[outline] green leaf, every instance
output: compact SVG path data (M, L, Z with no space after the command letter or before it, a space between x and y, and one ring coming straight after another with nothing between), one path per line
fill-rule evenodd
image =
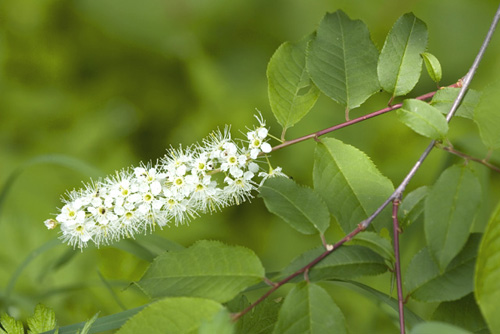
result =
M394 316L397 317L397 313L399 309L398 301L391 296L370 287L364 284L354 281L343 281L334 280L326 282L328 283L348 288L357 293L366 297L372 301L377 304L383 303L387 305L394 310ZM405 324L409 328L411 328L424 320L421 318L406 307L404 307Z
M289 178L281 177L268 179L260 188L260 195L263 199L268 210L281 218L296 230L304 234L313 234L317 232L324 233L329 226L330 218L330 214L326 205L320 196L311 188L299 185Z
M207 298L221 302L225 302L232 299L241 291L248 287L261 281L264 276L264 269L257 256L249 249L239 246L229 246L217 241L206 241L202 240L185 250L167 252L157 257L137 284L145 293L154 298L166 296L187 296Z
M210 319L203 321L198 331L198 334L215 334L213 333L222 334L231 334L235 332L235 324L232 319L227 309L223 308Z
M500 90L500 80L499 80L485 88L482 93L479 104L474 113L474 120L479 129L480 133L481 139L486 146L491 149L496 149L500 148L500 103L500 98L498 93Z
M296 334L309 333L313 334L334 333L346 333L346 328L344 316L339 308L325 290L319 286L312 283L302 282L294 287L288 294L279 313L279 316L273 333L278 334Z
M448 334L469 334L471 333L464 329L445 323L432 321L430 322L420 323L413 328L409 334L427 334L431 333Z
M459 299L473 291L473 277L474 265L480 240L480 234L472 234L464 248L453 260L448 266L443 273L440 273L439 268L433 259L429 251L428 247L425 247L413 257L406 271L404 284L406 293L411 295L415 299L427 302L435 302L450 301Z
M28 332L29 334L34 333L39 333L54 329L56 326L56 321L55 314L53 310L41 304L37 304L35 308L33 316L32 316L27 319L27 323L29 328Z
M328 206L329 210L336 218L343 230L347 233L353 230L362 221L374 212L393 192L393 186L391 181L380 173L368 156L356 148L333 138L325 138L316 146L313 176L314 186ZM390 212L386 211L376 219L374 224L390 224Z
M441 139L445 137L448 131L448 124L445 117L435 108L427 103L426 102L414 99L408 99L403 102L402 108L397 110L398 119L413 130L419 134L432 139Z
M392 264L395 260L394 251L390 241L387 239L374 232L369 231L365 231L362 233L357 234L351 241L351 244L359 245L367 247L374 251Z
M446 87L439 89L433 97L430 103L433 107L437 108L441 113L446 114L449 112L453 104L461 89L459 88ZM473 119L474 115L474 111L479 103L480 98L481 94L477 91L469 89L465 95L459 107L456 111L455 116L464 117L464 118Z
M425 199L430 189L426 186L422 186L414 190L407 195L403 200L400 206L399 213L399 218L401 226L404 228L408 226L418 219L422 215L424 211L424 207Z
M429 53L425 52L421 54L428 73L432 80L437 83L442 80L442 71L440 63L438 59L433 55Z
M95 313L93 317L86 322L81 331L79 334L86 334L90 333L90 331L98 317L99 313Z
M369 97L381 88L377 77L377 69L378 51L370 38L369 32L365 24L359 20L352 20L340 10L333 13L327 13L320 23L315 37L309 44L306 63L307 69L314 83L323 93L349 109L357 108Z
M425 211L424 226L425 234L430 253L438 265L442 273L452 259L458 254L466 242L469 236L472 224L481 200L481 186L479 181L475 174L468 168L455 165L445 170L438 179L425 200Z
M236 322L236 328L235 332L238 334L271 334L278 317L278 313L282 305L281 300L273 300L269 298L266 299L244 315ZM230 302L227 306L230 311L234 313L239 312L250 306L250 301L243 295L237 299Z
M441 303L434 312L432 316L432 320L440 321L452 324L466 329L472 332L478 332L487 328L486 324L472 293L471 293L460 299L455 301Z
M0 317L0 325L1 323L0 332L2 334L24 334L24 328L22 322L14 319L14 318L5 313L2 313Z
M286 42L281 45L272 56L267 67L268 89L269 100L272 111L278 121L285 130L300 121L310 110L314 105L320 93L317 87L312 83L306 70L305 51L310 38L308 38L296 43Z
M144 305L139 307L131 309L121 312L107 316L102 317L97 319L92 325L91 332L96 333L113 330L120 328L127 320L147 306L148 305ZM58 332L53 330L42 333L44 334L74 334L81 333L81 330L86 326L87 322L78 323L58 328Z
M199 328L204 321L208 321L222 309L222 305L212 300L199 298L187 297L174 297L170 298L165 298L148 306L131 318L125 324L116 334L134 334L138 333L159 334L172 334L197 333Z
M483 314L492 332L496 333L500 332L500 318L497 313L500 309L500 203L490 219L487 226L480 247L475 272L475 288L474 293Z
M422 60L420 54L425 51L427 44L427 28L425 24L412 13L407 13L400 17L395 23L387 36L378 61L377 72L380 83L384 90L390 93L394 96L399 96L404 95L411 91L416 84L420 76Z
M387 271L387 267L383 258L369 248L357 245L347 246L344 245L334 251L311 269L308 273L308 277L312 282L330 279L350 279L367 275L377 275ZM292 261L283 271L280 277L285 277L304 267L326 251L322 246L305 252ZM300 277L293 281L298 281L304 277Z

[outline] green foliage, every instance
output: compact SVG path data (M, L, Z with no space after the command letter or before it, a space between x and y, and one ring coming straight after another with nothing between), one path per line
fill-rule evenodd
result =
M393 191L393 186L391 181L380 173L368 156L358 149L333 138L326 138L316 145L313 176L315 190L320 193L330 210L346 233L355 228L360 222L368 217ZM378 221L382 223L383 217Z
M267 70L269 100L272 111L278 121L285 130L294 125L307 114L314 105L319 95L319 91L311 81L305 67L306 65L306 48L310 38L308 38L296 43L286 42L281 45L270 59Z
M313 283L302 282L294 287L288 294L279 313L279 316L273 333L280 334L293 334L306 333L317 334L330 332L341 333L347 333L344 316L339 308L325 290L319 286Z
M225 302L231 300L240 292L246 288L261 281L264 276L264 268L255 254L249 249L239 246L228 246L216 241L205 241L201 240L186 250L167 252L157 257L137 284L145 293L154 298L169 296L183 296L209 298L221 302Z
M455 115L465 118L452 130L445 118L461 88L438 88L431 100L405 94L437 89L419 80L423 61L433 82L442 81L441 63L427 50L427 25L412 13L402 15L391 28L379 53L366 24L340 11L325 14L315 31L297 42L283 42L274 53L267 66L267 87L270 109L282 129L280 147L274 147L272 156L291 178L270 175L258 190L267 212L245 206L203 218L207 221L172 229L149 226L158 234L125 239L109 247L81 252L56 249L54 241L39 242L46 234L32 233L32 222L42 219L30 211L46 197L36 193L36 182L42 182L45 194L72 187L68 171L53 170L55 182L33 171L48 163L91 175L102 175L83 161L106 162L108 154L114 170L118 161L141 160L164 150L165 142L191 140L205 134L205 126L223 125L228 111L237 118L262 101L261 88L249 89L263 75L250 65L256 49L241 42L241 37L263 30L262 53L271 54L284 33L273 25L277 18L262 11L251 12L258 5L224 1L197 6L146 2L140 6L130 1L103 3L84 0L78 8L58 0L36 4L38 9L50 6L64 14L44 17L35 10L25 20L16 19L23 5L5 5L0 12L0 81L3 110L8 114L0 125L2 131L10 127L9 118L31 119L36 112L55 118L54 127L69 127L67 136L47 144L42 151L65 151L84 160L62 155L45 155L15 166L0 191L0 211L9 220L0 224L5 241L0 257L11 275L3 279L5 290L0 295L0 305L18 311L35 300L48 298L66 312L64 322L94 314L92 319L57 329L54 312L38 304L32 317L22 318L30 333L82 334L116 330L120 333L200 333L243 334L355 332L357 322L370 324L370 332L394 332L399 305L394 291L395 245L401 249L401 267L405 269L403 295L420 303L405 303L405 324L409 333L434 333L499 332L500 204L491 217L484 233L481 220L489 215L489 203L498 200L498 179L485 172L486 167L475 163L497 163L500 145L499 84L490 85L483 94L469 89ZM24 54L26 21L43 32L53 25L72 38L59 35L56 44L79 58L62 64L48 56L58 48L43 51L34 58L53 70L44 72L9 57L13 53ZM412 185L395 189L391 180L401 180L429 137L461 149L468 165L454 165L447 152L438 152ZM341 139L325 138L338 115L331 115L332 101L317 101L321 93L340 104L347 113L357 107L367 115L340 126L353 125L353 131L340 134ZM405 95L403 105L396 113L400 121L426 139L417 137L385 116L376 128L354 125L389 109L375 104L387 94L393 98ZM100 63L108 48L127 49L137 76L118 67L108 76L116 60ZM28 124L16 127L16 141L5 146L13 152L23 146L23 138L49 138ZM306 138L317 140L313 158L298 149L287 155L274 152ZM83 47L97 50L93 54L66 50L69 41L95 40L95 30L107 38ZM2 313L0 333L24 333L23 323ZM287 141L284 134L308 115L303 129L327 129ZM443 50L453 50L453 59L462 53L444 45L442 50L430 50L441 57L450 76L466 72L464 67L453 69ZM395 217L403 233L398 244L387 234ZM55 71L60 78L80 75L87 83L47 80ZM35 200L7 200L18 187ZM391 200L403 199L396 217L389 216ZM384 22L385 26L375 27L373 36L383 36L392 22ZM10 105L17 95L24 104L20 113ZM97 26L77 31L75 25L88 20ZM36 93L51 102L40 111ZM220 239L250 247L232 246L205 238ZM262 24L244 27L245 22L253 22L257 12ZM274 226L271 213L288 223ZM232 9L245 6L244 15L233 15ZM154 54L144 58L137 49L143 48ZM97 308L111 314L98 319ZM208 22L218 22L217 28L206 29ZM161 104L157 96L173 96ZM96 110L94 118L85 115L86 110ZM247 105L239 95L251 95ZM230 47L224 51L217 48L226 42ZM372 306L373 312L364 310L365 302ZM311 166L313 189L308 184L309 176ZM168 32L182 30L174 39ZM138 28L128 22L146 22ZM314 106L328 112L311 112ZM193 37L199 34L207 37L202 41ZM321 8L309 2L307 9ZM480 131L471 130L472 120ZM294 23L308 20L302 15Z
M404 101L402 108L397 111L397 113L399 120L419 134L432 139L443 139L446 135L448 131L448 124L444 116L434 107L422 101L414 99L408 99Z
M500 131L497 130L500 128L500 114L498 111L500 108L500 101L498 98L498 92L500 89L500 80L499 80L485 88L481 96L480 101L474 113L474 120L479 129L481 138L484 144L491 149L496 149L500 148Z
M500 320L498 316L498 311L500 307L500 250L500 206L499 204L491 217L485 231L485 235L480 245L477 262L475 270L475 277L474 282L475 288L474 293L483 314L490 328L493 333L500 331Z
M413 257L407 269L405 276L405 290L413 298L422 301L428 302L449 301L459 299L473 291L473 276L474 268L480 236L476 234L473 234L463 249L453 260L443 272L440 272L439 267L433 259L427 247L424 248Z
M356 278L367 275L377 275L387 271L387 267L383 258L369 248L356 245L351 246L344 246L340 248L320 262L310 270L308 271L307 275L310 281L314 282L331 279L349 279ZM320 247L307 251L296 258L283 270L280 277L285 277L302 268L321 255L325 251L323 247Z
M299 185L290 179L284 178L273 178L267 180L260 189L260 195L263 199L269 211L277 215L299 232L306 234L313 234L317 232L324 233L329 226L330 216L328 209L319 195L315 191L310 188Z
M407 13L400 17L396 22L387 36L379 58L377 69L379 81L383 89L392 94L392 97L404 95L410 92L416 84L420 76L422 60L420 55L426 50L428 34L426 25L412 13Z
M221 316L220 313L223 309L222 305L212 300L208 299L189 297L172 297L162 299L148 306L128 320L120 329L117 334L151 333L178 334L198 333L201 327L208 328L209 324L216 326L219 320L214 320ZM224 331L220 333L232 333L229 331Z
M369 97L379 90L380 85L377 78L377 67L378 51L371 40L368 29L361 20L352 20L340 10L333 13L326 14L320 23L315 36L309 44L306 63L307 69L313 81L322 92L348 109L359 107Z
M435 260L442 273L451 261L460 251L468 239L475 216L480 203L481 193L481 186L477 177L468 167L461 167L454 165L443 172L433 187L426 199L425 206L425 215L424 226L426 238L430 253Z
M425 52L421 54L421 55L424 61L425 66L429 75L434 82L438 83L441 81L442 77L442 71L441 66L439 61L433 54L426 52Z
M443 114L447 114L450 110L454 101L457 97L461 88L444 87L444 88L439 89L433 97L430 103L432 106L440 110ZM465 95L464 99L455 113L455 116L464 117L464 118L473 119L474 115L474 111L478 104L480 99L480 93L475 90L469 89Z

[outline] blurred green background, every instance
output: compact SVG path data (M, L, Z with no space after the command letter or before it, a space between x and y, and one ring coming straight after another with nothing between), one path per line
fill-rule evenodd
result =
M234 135L254 123L255 108L260 110L271 126L271 132L279 136L282 130L272 117L267 98L266 66L271 55L283 41L299 39L313 31L325 13L342 9L353 19L361 19L367 24L377 47L381 49L386 34L399 15L412 11L429 26L429 49L443 64L443 85L452 84L466 73L483 39L497 6L497 1L436 0L314 1L297 0L255 1L213 0L2 0L0 4L0 184L3 188L13 180L0 209L0 307L21 318L31 313L35 304L41 302L54 309L61 325L82 321L101 310L101 316L119 312L121 308L100 278L108 280L127 309L146 303L145 297L128 284L142 275L148 263L114 247L90 248L57 267L54 263L69 250L66 245L57 245L43 252L24 268L16 282L11 280L16 270L32 252L57 236L57 232L47 230L42 223L61 207L60 195L92 177L104 176L124 167L160 158L169 146L188 145L200 140L215 128L231 124ZM258 254L269 271L278 270L298 254L318 243L317 237L302 237L266 211L261 200L257 198L248 203L196 219L186 226L168 228L154 233L187 246L199 239L214 239L250 247ZM386 115L332 134L369 154L383 173L398 183L428 143L397 122L394 115ZM352 332L383 332L394 329L391 317L382 306L337 287L331 293L344 311ZM300 183L311 184L313 141L274 153L271 161ZM343 108L322 96L313 111L286 134L290 139L339 123L343 118ZM500 38L496 35L472 86L480 89L500 75ZM412 183L411 188L434 181L445 166L454 160L442 152L434 152ZM452 134L456 145L483 154L474 124L456 119ZM352 117L383 108L389 97L378 93L362 107L351 112ZM421 81L410 95L417 96L436 88L424 72ZM390 289L390 275L365 280L387 293ZM405 246L414 250L420 243L409 237ZM425 317L427 309L415 303ZM491 196L485 207L499 199ZM62 166L64 160L77 169Z

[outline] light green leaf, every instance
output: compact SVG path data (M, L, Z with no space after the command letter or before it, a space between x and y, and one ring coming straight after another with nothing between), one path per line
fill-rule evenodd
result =
M281 177L268 179L260 188L260 195L263 199L268 210L281 218L291 226L298 231L305 234L313 234L317 232L324 233L329 226L330 218L330 214L326 205L320 196L311 188L299 185L289 178Z
M433 55L429 53L425 52L421 54L421 55L423 59L428 73L432 80L437 83L442 80L442 71L440 63L438 59Z
M426 102L414 99L408 99L403 102L402 108L397 110L397 113L399 120L419 134L432 139L441 139L445 137L448 131L448 124L445 117L435 108L427 103Z
M455 165L445 170L438 179L425 200L425 208L424 229L428 247L432 256L436 261L442 273L451 261L460 251L466 242L469 236L472 224L481 200L481 186L479 180L469 168Z
M303 282L294 287L288 294L279 313L278 319L273 333L278 334L297 334L308 333L312 334L335 333L346 333L346 328L344 316L339 308L325 290L319 286L311 283Z
M231 334L235 332L235 324L226 308L223 308L211 318L207 320L203 321L198 331L198 334Z
M327 13L320 23L315 37L309 44L306 63L307 69L314 83L323 93L349 109L357 108L369 97L380 89L377 74L378 51L371 40L369 32L365 24L359 20L352 20L340 10L333 13Z
M422 60L420 54L425 51L427 44L427 28L425 24L412 13L407 13L400 17L393 26L386 39L379 58L377 69L378 76L380 83L384 90L390 93L394 96L399 96L404 95L411 91L416 84L420 76Z
M24 334L24 328L22 322L14 319L14 318L5 313L2 313L0 317L0 323L2 327L0 327L0 333L3 334Z
M122 328L116 334L134 334L138 333L159 334L190 334L198 333L198 329L204 321L208 321L219 312L223 309L222 305L212 300L199 298L187 297L174 297L170 298L165 298L148 306L128 320Z
M37 304L34 311L33 315L27 319L27 323L29 328L28 332L29 334L34 333L41 333L50 330L54 329L56 326L56 321L55 314L53 310L41 304Z
M432 321L430 322L420 323L413 328L409 334L428 334L432 333L447 334L470 334L470 332L459 327L454 326L446 323Z
M432 316L432 320L441 321L455 325L476 333L487 329L487 326L472 293L471 293L458 300L441 303L434 312Z
M441 113L446 114L449 112L455 100L459 93L460 88L446 87L439 89L433 97L430 103L433 107L437 108ZM480 99L481 94L477 91L469 89L465 95L459 107L456 111L455 116L464 117L464 118L473 119L474 115L474 111L478 104Z
M393 186L391 181L380 173L369 157L356 148L333 138L325 138L316 146L313 176L315 190L320 194L346 234L351 231L362 221L374 212L393 192ZM386 211L374 221L375 226L380 227L390 224L390 212Z
M477 108L474 113L474 120L479 129L480 133L481 139L486 146L491 149L496 149L500 148L500 96L498 92L500 91L500 79L483 90L478 107Z
M260 303L250 311L244 315L237 321L235 326L237 334L271 334L278 317L278 313L282 304L282 299L275 300L268 298ZM239 312L250 306L250 302L243 294L238 298L230 302L227 306L230 311L234 313Z
M297 43L284 42L276 51L271 58L267 67L268 89L269 100L272 111L278 121L285 130L295 124L307 114L314 105L320 93L316 86L312 83L306 70L305 51L310 38L307 38Z
M408 226L415 221L422 215L424 211L424 207L425 199L430 189L426 186L422 186L414 190L404 197L399 209L399 218L401 226L404 228Z
M347 246L344 245L337 249L312 268L308 273L308 277L312 282L329 279L350 279L367 275L377 275L387 271L387 267L383 258L369 248L357 245ZM326 250L322 247L318 247L302 254L293 260L283 271L280 277L285 277L293 273L307 265L319 256ZM294 281L298 281L304 277L300 276Z
M487 226L480 247L475 272L475 288L474 293L483 314L492 332L496 333L500 332L500 318L498 314L500 307L500 203L490 219Z
M357 234L351 241L351 244L359 245L367 247L374 251L392 264L395 260L394 251L390 241L387 239L374 232L369 231L365 231L362 233Z
M93 317L86 322L81 331L79 334L88 334L93 326L98 317L99 313L95 313Z
M261 281L264 276L264 269L257 256L249 249L239 246L229 246L217 241L207 241L203 240L184 250L167 252L157 257L137 284L140 288L150 296L154 298L166 296L187 296L207 298L221 302L225 302L232 299L241 291L248 287Z
M418 252L411 261L406 271L404 284L406 293L411 295L415 299L427 302L435 302L450 301L459 299L473 291L473 277L474 265L480 240L480 234L472 234L464 248L453 260L448 266L443 273L440 273L439 268L433 259L427 247Z

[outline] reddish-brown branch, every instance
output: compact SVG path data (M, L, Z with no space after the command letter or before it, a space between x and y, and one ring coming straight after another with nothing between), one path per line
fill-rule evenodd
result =
M440 144L436 144L436 148L437 147L443 150L458 156L466 160L469 160L477 162L491 169L496 172L500 173L500 168L494 165L487 161L487 157L486 159L480 159L469 155L454 148L450 146L445 146Z
M311 269L343 244L349 241L356 235L360 232L364 230L364 227L359 223L358 227L348 234L346 236L336 243L327 248L328 249L308 264L280 281L276 283L263 295L257 300L245 309L240 312L233 314L232 319L236 321L245 314L247 313L264 300L275 291L282 286L287 283L294 278L302 274L308 274Z
M368 114L345 122L298 138L286 141L278 145L274 146L272 150L275 151L294 144L310 139L313 139L323 135L340 129L369 119L386 113L400 108L402 107L402 102L377 111ZM415 98L419 100L426 100L431 98L437 93L434 91ZM456 83L447 87L453 88L460 87L461 83L460 81Z

